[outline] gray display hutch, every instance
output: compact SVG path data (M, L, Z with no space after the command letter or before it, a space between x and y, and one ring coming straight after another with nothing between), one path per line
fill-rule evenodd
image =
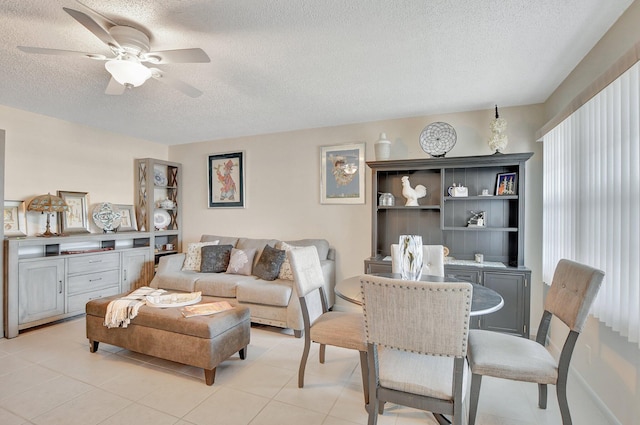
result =
M154 263L157 265L159 258L164 255L174 254L180 252L182 242L181 221L182 213L181 209L182 203L181 181L182 175L181 164L173 162L150 158L135 159L136 176L135 189L136 196L135 198L138 227L140 231L147 231L150 235L150 243L155 259ZM168 206L162 204L167 200L171 201L174 205ZM173 244L172 250L167 248L167 244Z
M527 153L479 156L377 161L366 162L372 171L372 256L365 260L365 273L391 272L390 247L403 234L421 235L425 244L441 244L449 249L449 257L445 263L445 275L484 285L500 293L504 299L504 307L498 312L473 318L472 327L529 336L530 270L524 266L525 163L533 154ZM408 175L412 187L421 184L427 188L427 196L418 199L419 206L406 207L400 179ZM496 196L498 174L516 173L513 194ZM471 227L467 225L473 211L486 211L485 227ZM468 187L468 197L450 197L447 189L455 184ZM380 193L391 193L395 199L395 206L379 206ZM484 264L474 263L475 256L483 253ZM481 196L483 189L488 189L489 196Z

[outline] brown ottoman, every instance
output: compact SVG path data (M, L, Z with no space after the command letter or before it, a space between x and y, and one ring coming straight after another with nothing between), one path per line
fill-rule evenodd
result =
M97 351L99 341L144 354L204 369L206 385L213 385L215 377L215 367L238 351L240 359L245 359L247 347L250 341L250 310L244 306L236 306L230 310L207 316L183 318L180 308L159 308L142 306L137 315L126 328L108 328L103 324L108 303L127 294L92 300L86 304L86 331L91 353ZM201 303L214 302L220 299L203 296Z

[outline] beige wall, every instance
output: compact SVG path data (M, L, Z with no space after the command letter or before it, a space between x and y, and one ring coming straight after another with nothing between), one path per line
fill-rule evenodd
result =
M0 105L0 128L6 131L5 199L29 201L35 196L49 192L55 194L57 190L88 192L90 205L102 202L121 204L134 204L134 158L151 157L166 159L169 147L147 141L119 135ZM30 236L44 231L45 219L43 214L27 213L27 229ZM52 230L56 227L52 219ZM92 231L100 231L95 226Z
M320 205L320 146L366 142L366 160L374 160L373 143L377 140L380 132L386 132L392 143L392 158L426 158L418 143L419 134L426 125L436 121L448 122L457 130L458 142L448 156L486 155L491 154L486 142L490 134L488 125L493 115L492 110L480 111L374 122L233 139L172 146L170 150L170 160L182 163L186 188L184 192L183 238L186 243L198 241L202 233L290 239L313 237L326 238L337 250L337 280L362 273L364 269L364 259L371 254L371 220L372 202L370 169L366 168L366 205ZM527 241L525 251L525 263L533 269L533 317L540 317L541 295L541 210L541 145L534 142L534 131L544 122L542 105L501 109L501 116L509 122L509 144L507 152L536 152L527 167ZM246 209L207 209L207 155L235 151L244 151L246 155Z
M617 419L621 423L627 425L640 423L640 351L637 344L633 344L591 316L577 343L572 363L573 368ZM636 0L592 50L581 62L545 103L545 117L551 118L570 102L640 39L640 0ZM561 349L565 332L552 332L552 343L557 351ZM562 327L558 324L554 324L557 330Z

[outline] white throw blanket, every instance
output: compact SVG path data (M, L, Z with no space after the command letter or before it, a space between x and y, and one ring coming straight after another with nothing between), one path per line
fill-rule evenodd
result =
M126 296L112 301L108 304L104 320L104 326L111 328L115 328L119 327L126 328L130 322L138 313L141 306L145 305L147 295L159 295L167 291L161 289L157 289L145 286L135 290Z

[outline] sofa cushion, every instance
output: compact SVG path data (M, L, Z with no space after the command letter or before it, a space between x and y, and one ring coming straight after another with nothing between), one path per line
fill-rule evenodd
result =
M245 275L251 275L253 267L253 260L255 256L256 252L256 248L240 249L232 248L229 265L225 273Z
M168 271L156 274L149 285L149 287L188 292L194 292L195 282L197 281L199 273L191 271Z
M182 270L187 271L200 271L201 263L201 247L209 245L216 245L220 242L216 240L207 242L193 243L188 244L185 260L183 264Z
M214 241L218 240L220 245L232 245L235 247L237 243L238 239L237 237L220 236L212 235L202 235L201 238L200 242L207 242Z
M258 279L251 281L243 281L239 283L236 289L236 297L238 302L245 303L261 304L284 307L288 306L293 291L292 289L292 281L277 280L270 282Z
M289 260L286 254L286 250L287 251L301 247L291 245L285 242L279 242L276 246L277 248L285 251L285 258L281 266L280 271L278 277L280 279L289 280L293 281L293 274Z
M277 248L266 245L263 250L257 263L253 269L253 275L261 279L268 281L273 281L278 277L280 269L286 256L285 251Z
M243 238L239 238L235 248L242 249L252 248L256 249L256 255L254 261L254 268L259 259L265 246L268 244L273 247L279 241L275 239L263 239Z
M324 260L328 259L328 255L330 247L328 241L324 239L300 239L302 240L286 241L286 243L295 246L311 246L311 245L315 246L320 260Z
M208 245L201 248L202 255L201 266L200 271L207 273L219 273L224 272L227 270L230 259L231 251L233 247L232 245Z
M246 276L223 273L200 273L194 286L194 291L201 291L203 295L230 298L236 298L236 288L240 282L256 280L256 276Z

